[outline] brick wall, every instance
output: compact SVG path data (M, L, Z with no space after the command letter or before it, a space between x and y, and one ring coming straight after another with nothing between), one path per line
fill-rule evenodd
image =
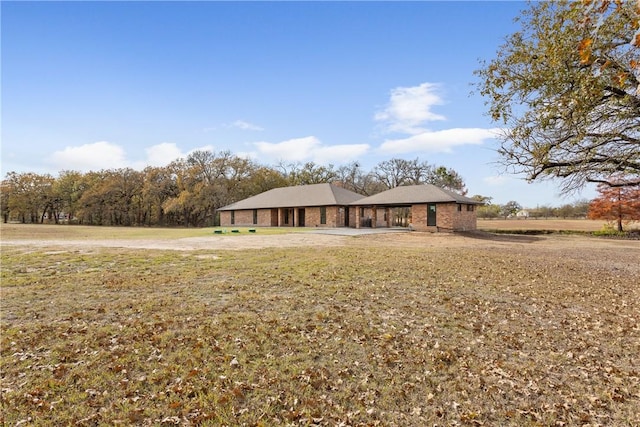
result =
M272 224L272 209L257 209L258 222L255 225L253 221L254 217L254 210L238 210L233 213L234 219L233 225L231 219L232 215L231 211L224 211L220 212L220 220L221 226L229 227L234 226L242 226L246 227L257 226L277 226L277 224ZM304 207L305 223L305 227L339 227L344 225L344 208L341 213L337 206L326 207L326 224L321 224L321 207ZM284 211L291 208L279 209L280 226L292 226L295 217L296 227L299 223L299 208L295 208L289 214L289 224L284 224Z
M441 204L437 204L436 213L436 225L437 231L452 231L456 228L454 228L457 212L456 203L443 203Z
M220 225L223 226L230 226L231 220L231 212L229 211L220 211Z
M456 231L462 231L477 230L477 217L476 208L477 206L473 205L461 204L461 211L457 211L454 217L454 221L453 226Z
M262 226L270 226L271 224L271 209L259 209L258 212L258 224L255 225Z
M232 211L225 211L221 212L221 216L220 220L221 222L221 226L253 226L253 210L237 210L239 211L234 211L233 215L234 219L233 224L231 220L232 215Z
M475 230L477 225L477 220L475 206L469 211L466 204L460 205L462 210L458 211L458 203L438 203L436 209L436 227L427 226L427 204L412 205L412 227L418 231L454 231Z
M461 204L458 211L458 203L438 203L436 210L436 227L427 227L427 204L412 205L411 210L411 226L418 231L452 231L475 230L477 226L476 206L472 205L471 211L466 204ZM271 209L258 209L258 224L253 223L254 210L243 210L235 211L234 217L235 221L231 225L231 211L220 211L221 226L229 227L234 226L272 226L272 216ZM338 206L328 206L326 210L326 224L320 224L321 216L320 207L305 207L305 227L339 227L344 226L345 218L345 209L340 210ZM371 225L378 227L386 227L387 223L384 218L385 208L378 208L375 215L371 208L364 208L364 215L360 217L360 207L350 207L349 212L350 219L349 223L350 227L356 227L356 216L361 221L370 218L372 223L375 216L376 223ZM283 213L284 209L280 209L280 216L281 226L288 226L282 223L284 217ZM295 222L298 227L298 208L295 208ZM288 227L293 224L293 218L290 213ZM392 214L387 211L388 215Z
M305 227L315 227L320 226L320 207L312 207L310 208L305 208ZM328 211L327 214L328 216Z
M412 205L411 209L410 218L411 227L415 230L420 231L435 231L435 229L431 230L433 227L427 227L427 205L422 204L420 205ZM435 213L438 214L439 212L439 205Z

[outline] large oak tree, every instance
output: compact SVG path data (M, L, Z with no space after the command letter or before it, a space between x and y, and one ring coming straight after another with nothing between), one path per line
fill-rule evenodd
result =
M499 152L506 170L525 174L528 180L559 179L564 193L582 188L588 182L630 186L640 185L640 4L631 0L611 2L607 0L588 1L532 2L517 20L521 25L521 30L509 36L490 62L484 62L476 74L480 79L478 90L486 97L489 115L504 126ZM625 176L624 181L613 181L612 177Z

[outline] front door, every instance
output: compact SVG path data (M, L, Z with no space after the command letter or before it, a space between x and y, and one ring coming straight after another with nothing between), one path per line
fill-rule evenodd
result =
M304 227L305 225L305 209L301 208L299 208L298 211L298 226L300 227Z
M427 226L436 226L436 204L434 203L429 203L427 206Z
M349 216L350 212L349 211L349 207L345 207L344 210L345 213L344 224L347 227L349 227Z

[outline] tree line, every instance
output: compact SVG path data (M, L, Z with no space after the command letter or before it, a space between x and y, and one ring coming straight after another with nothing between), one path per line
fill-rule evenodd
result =
M314 163L281 163L275 166L266 166L228 152L196 151L184 158L180 158L163 167L148 167L141 171L128 168L110 169L83 173L71 170L61 171L57 177L47 174L9 172L1 183L0 206L4 222L15 221L26 223L70 223L91 225L140 226L171 226L198 227L219 225L216 209L277 187L323 183L332 183L367 196L398 186L429 183L464 194L466 190L464 182L459 173L450 168L432 165L419 159L409 160L395 158L378 163L372 170L366 171L356 162L341 167L325 166Z
M555 207L546 205L525 209L516 201L510 201L502 205L492 203L490 198L479 196L472 196L483 204L477 210L477 218L486 219L510 218L539 219L557 218L568 219L598 219L605 220L615 223L615 228L618 232L622 232L624 223L628 224L640 220L640 187L634 186L610 186L606 184L600 184L597 188L598 195L592 200L582 200Z
M478 218L487 219L509 218L516 217L538 219L558 218L567 219L582 219L587 218L590 210L591 201L586 200L582 200L571 203L567 203L560 206L555 206L544 205L533 208L524 208L516 201L510 201L504 204L496 204L488 202L478 208L477 213Z

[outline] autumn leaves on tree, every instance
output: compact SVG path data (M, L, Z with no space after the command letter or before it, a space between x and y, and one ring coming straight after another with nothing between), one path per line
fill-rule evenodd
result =
M612 187L602 183L598 188L599 196L590 203L588 217L591 219L602 219L615 221L617 226L617 231L623 232L623 223L636 220L640 220L640 187L634 187L624 186Z
M564 193L578 190L588 183L601 183L611 186L640 186L640 2L632 1L585 0L575 1L532 2L517 20L522 24L520 30L508 37L493 59L475 73L481 80L478 86L479 92L486 97L489 116L504 127L499 152L506 170L524 175L530 181L552 179L559 182ZM624 182L617 181L618 176L624 176Z
M4 222L15 221L35 223L63 221L91 225L158 226L202 226L215 225L217 208L271 189L285 186L332 183L365 195L370 195L401 185L429 183L464 194L466 190L463 179L455 170L418 160L393 159L381 162L370 171L363 170L357 162L335 169L332 165L324 166L309 162L305 164L280 164L276 169L227 152L195 151L185 158L178 159L163 167L148 167L141 171L125 168L87 172L63 171L57 176L10 172L0 184L0 210Z

